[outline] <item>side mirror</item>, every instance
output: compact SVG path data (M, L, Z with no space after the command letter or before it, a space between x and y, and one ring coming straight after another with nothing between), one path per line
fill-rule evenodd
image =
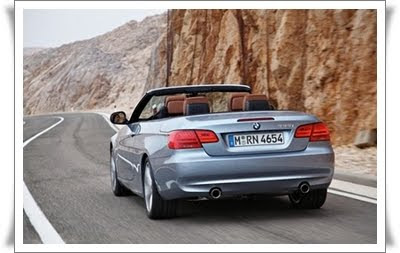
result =
M127 124L128 122L128 120L127 120L125 112L121 111L116 112L112 113L110 117L110 121L114 124Z

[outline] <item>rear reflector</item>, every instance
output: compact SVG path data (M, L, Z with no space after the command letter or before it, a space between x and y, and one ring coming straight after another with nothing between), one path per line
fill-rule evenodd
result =
M328 128L324 123L321 122L299 126L296 130L295 135L296 138L310 138L310 141L328 141L330 140L330 136Z
M168 143L168 147L171 149L184 149L201 148L203 143L209 143L218 142L219 140L215 133L213 131L205 130L176 130L178 131L173 131L169 134Z

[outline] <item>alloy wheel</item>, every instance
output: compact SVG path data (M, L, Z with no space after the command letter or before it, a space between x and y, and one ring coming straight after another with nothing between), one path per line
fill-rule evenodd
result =
M302 195L297 191L291 194L290 195L291 200L296 204L300 203L301 199L302 199Z
M146 208L148 212L150 212L152 208L153 196L153 188L151 175L151 171L149 163L146 163L145 169L144 182L144 191Z
M110 168L111 182L112 188L115 192L116 186L116 175L115 170L116 172L115 164L112 154L111 155L111 164Z

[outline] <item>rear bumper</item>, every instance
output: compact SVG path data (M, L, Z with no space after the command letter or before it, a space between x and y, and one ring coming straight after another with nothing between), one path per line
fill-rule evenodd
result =
M312 189L327 188L331 182L334 170L334 154L329 142L316 142L309 144L305 150L297 152L256 155L210 157L203 149L187 150L181 150L176 152L168 158L159 158L151 159L155 179L160 195L165 199L176 199L202 197L209 197L210 188L217 187L222 190L222 197L228 197L246 194L260 194L283 195L295 191L301 182L308 182Z

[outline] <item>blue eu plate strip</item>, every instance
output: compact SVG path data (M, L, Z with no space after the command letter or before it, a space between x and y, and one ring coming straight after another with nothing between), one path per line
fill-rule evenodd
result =
M233 135L228 135L229 145L230 147L234 147L235 145L234 144L234 140Z

